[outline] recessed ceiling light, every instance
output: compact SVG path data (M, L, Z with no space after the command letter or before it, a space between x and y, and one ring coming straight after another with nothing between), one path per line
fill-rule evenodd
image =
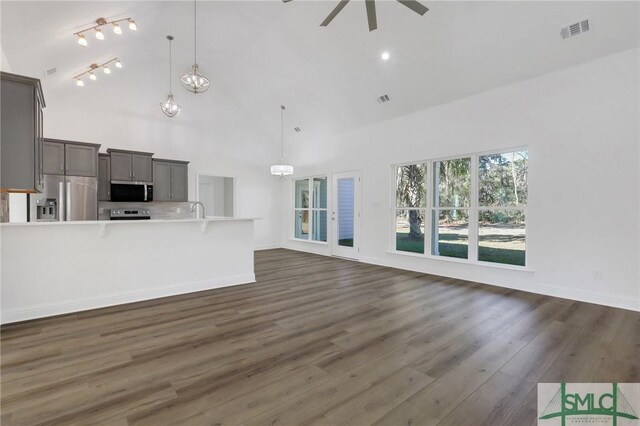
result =
M381 54L381 59L384 61L386 61L390 59L390 53L386 51Z

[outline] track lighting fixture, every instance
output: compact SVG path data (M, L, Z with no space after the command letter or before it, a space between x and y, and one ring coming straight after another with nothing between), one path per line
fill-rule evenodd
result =
M88 70L81 73L73 77L76 82L76 86L83 87L85 84L83 78L84 76L88 75L88 77L92 82L97 80L96 72L101 68L104 74L111 74L111 70L108 65L113 62L118 69L122 68L122 62L117 58L112 58L112 59L101 64L91 64Z
M101 40L105 39L104 31L103 33L102 28L106 25L112 25L114 33L118 35L122 34L122 28L119 23L125 21L128 23L128 26L131 31L137 31L137 26L134 20L130 18L125 18L116 20L108 21L104 18L99 18L95 21L96 25L75 33L73 35L77 37L77 41L80 46L87 46L88 42L84 34L89 31L94 30L96 39Z

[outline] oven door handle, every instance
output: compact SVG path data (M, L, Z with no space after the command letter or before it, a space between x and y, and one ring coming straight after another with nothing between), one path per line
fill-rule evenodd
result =
M144 186L144 200L145 202L148 201L147 185L146 184L142 186Z

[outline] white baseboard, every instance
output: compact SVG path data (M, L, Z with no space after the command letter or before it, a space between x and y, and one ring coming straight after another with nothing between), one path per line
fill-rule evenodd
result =
M1 314L1 323L3 324L82 311L159 298L231 286L251 283L255 282L255 274L245 274L213 280L186 283L175 285L129 292L106 296L91 298L71 300L62 302L10 309L3 308Z
M282 245L278 244L267 244L265 245L259 245L254 247L254 251L258 251L276 249L283 248Z
M452 276L448 275L448 277L460 279L472 282L478 282L489 285L517 290L560 298L596 304L640 312L640 301L632 298L628 298L599 293L591 291L545 284L535 284L535 287L512 285L505 285L492 282L480 281L460 276ZM423 273L431 273L419 267L412 268L405 265L399 266L392 263L371 257L364 257L359 260L365 263Z

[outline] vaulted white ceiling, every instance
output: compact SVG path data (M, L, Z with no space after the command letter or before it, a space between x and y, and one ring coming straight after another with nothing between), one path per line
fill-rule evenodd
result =
M166 34L175 36L173 82L177 102L185 109L178 119L188 123L202 122L223 124L233 117L233 122L278 130L280 103L288 105L287 122L315 135L324 135L399 116L638 46L639 40L639 2L584 1L552 2L493 1L422 1L431 10L421 17L393 0L377 1L378 31L368 32L364 1L352 0L327 28L318 26L338 1L297 0L284 4L280 0L260 1L199 1L198 63L213 85L207 94L194 96L180 87L179 78L193 61L192 1L135 2L14 2L2 1L2 49L13 72L42 78L48 105L61 101L89 105L99 101L135 114L158 114L158 104L168 92L168 58ZM139 31L117 36L107 27L104 42L88 36L89 47L78 47L71 33L90 25L100 16L109 19L131 16L138 22ZM79 89L70 78L92 64L116 56L122 58L124 69ZM588 17L593 31L569 40L561 40L559 28ZM393 101L382 105L375 98L387 93ZM382 51L390 51L391 59L385 63L379 58ZM44 71L55 67L58 72L45 79Z

